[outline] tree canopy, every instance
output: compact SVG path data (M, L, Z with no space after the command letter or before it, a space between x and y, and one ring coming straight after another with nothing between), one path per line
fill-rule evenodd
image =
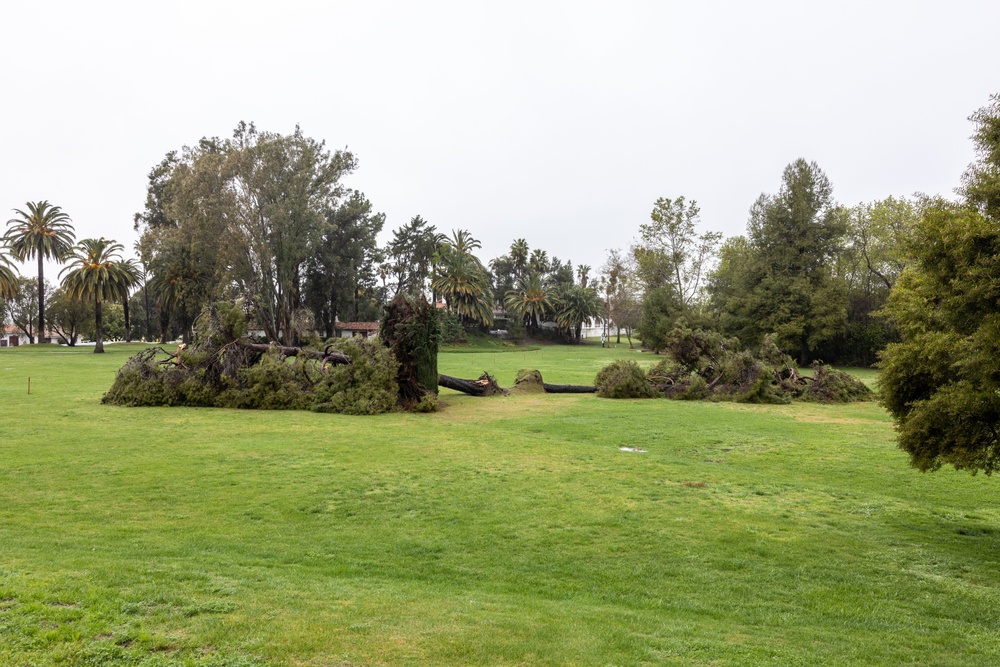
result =
M889 345L883 354L879 378L882 400L897 423L899 446L910 455L910 464L925 472L946 464L973 472L991 473L1000 468L1000 226L1000 97L993 96L990 103L971 117L977 128L974 138L978 160L967 170L963 179L963 201L957 203L938 198L929 200L907 241L907 251L913 262L900 274L885 309L900 330L902 342Z
M14 209L15 217L7 221L8 228L3 239L16 259L23 261L33 258L37 258L37 315L38 321L37 332L40 337L45 337L45 300L44 259L59 260L68 252L74 241L74 232L70 217L58 206L54 206L46 200L37 202L27 202L26 210ZM0 274L0 281L5 277Z
M95 353L103 353L103 304L111 302L122 301L128 298L130 288L135 285L136 275L130 264L120 258L124 247L119 243L103 238L96 239L83 239L68 253L70 262L64 270L63 285L70 298L92 301L94 305L95 323Z
M843 283L834 279L831 268L840 249L846 225L833 200L831 182L816 163L799 159L785 167L781 187L776 195L762 194L751 209L746 240L727 241L719 268L713 276L715 311L723 314L730 333L736 333L746 344L757 345L767 333L775 333L777 345L799 357L800 363L807 363L819 347L842 329L846 319L846 292Z

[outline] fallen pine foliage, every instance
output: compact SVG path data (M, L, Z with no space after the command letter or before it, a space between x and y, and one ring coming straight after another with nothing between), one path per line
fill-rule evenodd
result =
M244 337L241 313L229 304L216 304L207 309L199 320L191 347L181 346L173 354L160 347L146 349L130 358L118 371L111 387L102 399L103 403L130 406L186 406L252 409L303 409L350 414L372 414L388 412L396 408L399 393L396 378L398 364L390 351L376 340L342 339L318 349L256 343Z
M822 364L815 364L813 377L802 374L789 356L778 349L771 337L765 337L756 355L741 349L738 339L725 338L719 333L690 329L682 322L675 327L668 336L664 350L670 355L644 373L634 361L617 360L600 371L595 381L599 395L612 398L648 398L661 396L681 400L719 400L749 403L787 403L794 399L827 403L874 400L874 393L856 377Z

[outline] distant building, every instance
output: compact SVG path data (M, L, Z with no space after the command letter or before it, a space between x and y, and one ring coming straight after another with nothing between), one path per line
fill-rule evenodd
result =
M380 327L380 322L335 322L336 337L343 337L347 338L357 336L364 338L374 337L378 335Z
M29 338L12 324L4 324L2 332L0 336L0 347L14 347L29 344ZM40 340L41 343L46 343L59 344L60 340L59 336L55 332L49 331L44 339Z

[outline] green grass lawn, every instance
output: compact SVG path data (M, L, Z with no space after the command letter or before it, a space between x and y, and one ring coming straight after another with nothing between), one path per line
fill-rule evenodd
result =
M105 356L56 347L0 350L0 665L784 665L1000 665L1000 523L995 480L945 470L925 475L908 468L885 412L875 404L756 406L665 401L611 401L591 395L532 395L478 399L443 390L441 413L353 417L315 413L107 407L98 402L117 368L137 348L112 345ZM550 383L591 383L597 370L617 354L653 364L651 354L583 346L441 354L440 372L468 378L488 370L509 386L518 367L537 368Z

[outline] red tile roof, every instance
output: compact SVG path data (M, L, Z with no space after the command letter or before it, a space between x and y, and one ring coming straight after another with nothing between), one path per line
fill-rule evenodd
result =
M335 322L335 330L362 331L378 331L380 328L380 322Z

